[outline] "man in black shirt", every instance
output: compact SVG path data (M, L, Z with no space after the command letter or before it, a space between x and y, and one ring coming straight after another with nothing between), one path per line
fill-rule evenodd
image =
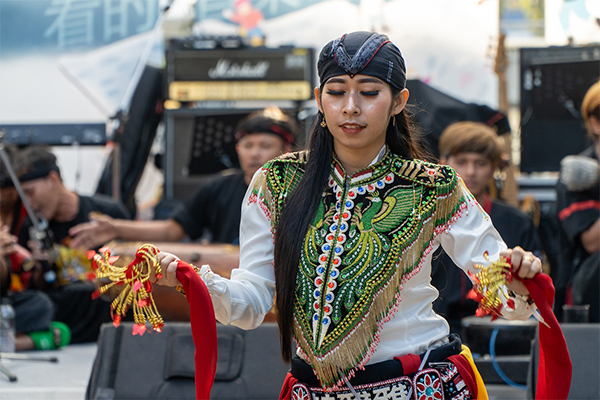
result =
M71 238L68 232L71 227L90 220L90 213L97 213L118 218L129 218L128 212L123 205L107 197L99 196L82 196L66 188L60 176L60 170L56 163L56 157L47 148L40 146L32 146L23 150L14 168L31 209L40 220L47 221L47 231L53 242L50 248L43 248L35 236L31 236L33 225L30 219L26 219L19 233L19 244L28 247L38 262L29 283L30 288L45 290L52 300L55 307L54 320L66 323L72 331L72 343L93 341L97 338L100 324L111 321L109 303L101 299L92 300L92 293L96 286L90 282L92 275L89 261L83 252L78 252L69 246Z
M541 247L536 228L532 220L519 210L489 197L487 189L495 171L501 164L501 148L495 131L484 124L473 122L460 122L448 126L441 135L439 145L441 158L439 163L448 165L456 170L480 205L489 215L495 227L509 248L520 246L527 251L531 251L539 257L541 254ZM474 314L478 305L475 301L466 299L466 295L473 285L461 269L457 268L447 254L440 249L433 255L432 270L432 283L440 292L439 297L433 305L435 311L447 319L452 333L460 333L460 319Z
M109 218L105 216L96 218L91 221L72 228L70 232L74 237L72 245L77 247L90 248L106 243L114 239L119 239L131 241L166 242L180 241L187 236L192 240L199 239L207 229L210 235L212 243L238 243L239 229L241 214L241 205L248 186L255 172L269 160L281 154L291 151L296 128L293 120L275 107L252 113L241 121L237 128L236 141L236 149L240 163L241 170L232 173L227 171L199 188L183 207L176 209L169 219L153 221L126 221Z
M558 278L555 284L557 288L555 307L555 312L561 321L562 304L590 304L590 322L600 322L600 273L600 184L597 173L588 175L573 173L563 169L557 187L557 207L560 226L560 254ZM582 103L582 114L589 134L594 144L579 155L583 161L595 161L596 167L600 157L600 82L596 82L587 92Z

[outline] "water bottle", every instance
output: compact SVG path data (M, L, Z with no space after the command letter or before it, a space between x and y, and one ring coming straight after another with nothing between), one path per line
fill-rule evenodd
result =
M15 353L15 311L8 299L3 299L0 308L0 352L5 353Z

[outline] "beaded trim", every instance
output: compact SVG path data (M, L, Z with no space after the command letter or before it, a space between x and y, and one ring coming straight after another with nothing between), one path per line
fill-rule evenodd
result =
M408 162L387 151L382 160L347 178L341 164L334 159L329 180L312 223L309 227L301 254L297 283L294 319L294 332L295 340L325 387L335 387L366 363L377 347L381 327L397 311L402 284L419 271L424 259L431 250L435 236L444 231L460 216L466 206L461 182L452 169L416 160ZM263 167L263 179L258 179L252 190L257 202L267 205L274 229L286 197L297 185L304 170L306 152L277 159Z

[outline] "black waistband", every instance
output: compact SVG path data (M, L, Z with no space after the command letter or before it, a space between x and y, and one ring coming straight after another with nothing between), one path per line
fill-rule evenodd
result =
M349 381L353 386L396 378L405 375L401 361L395 359L367 365L362 370L357 370L354 377ZM291 364L291 373L296 379L310 387L320 387L320 384L310 365L297 356L294 356ZM427 362L440 362L453 355L460 354L462 343L460 337L456 334L452 334L448 336L449 342L442 346L432 349L428 357ZM423 360L425 353L419 356Z

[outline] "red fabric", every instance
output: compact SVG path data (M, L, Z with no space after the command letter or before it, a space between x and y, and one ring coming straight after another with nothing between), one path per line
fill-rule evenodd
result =
M190 265L183 261L179 260L178 267L176 272L177 278L183 287L190 307L190 317L193 339L195 346L195 374L196 400L210 399L210 394L216 373L217 359L217 339L215 315L211 298L205 284Z
M539 356L538 377L536 391L536 399L567 399L570 388L572 373L572 365L565 339L560 326L552 310L555 291L550 276L539 272L533 279L522 279L544 320L549 326L539 322Z
M467 386L467 387L475 399L479 398L478 397L478 391L477 382L471 365L467 359L463 356L459 354L451 356L447 359L456 366L461 377Z
M279 396L279 400L289 400L291 399L292 389L293 385L297 383L299 381L290 373L292 372L288 372L283 383L281 391Z
M402 363L402 367L404 375L409 375L413 374L417 372L419 368L421 363L421 359L418 355L414 354L408 354L403 356L397 357L393 357Z
M492 210L493 206L493 204L488 195L486 193L484 197L485 197L484 204L483 203L482 207L487 214L490 214Z
M600 203L596 200L586 200L588 201L577 202L572 204L568 207L560 211L558 216L561 221L564 220L576 212L591 209L595 209L600 210Z

